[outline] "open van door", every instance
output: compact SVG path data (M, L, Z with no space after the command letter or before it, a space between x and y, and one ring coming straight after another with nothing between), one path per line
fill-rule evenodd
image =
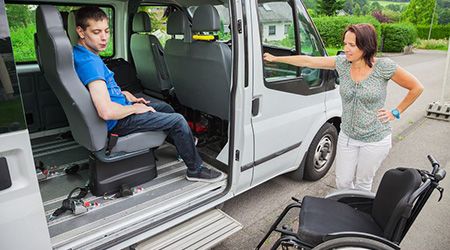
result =
M0 249L52 249L41 197L36 176L29 136L26 126L15 67L4 1L0 0L0 117Z
M309 143L326 120L325 107L325 93L327 89L327 72L323 70L292 66L285 64L263 62L263 53L267 52L279 56L301 55L321 56L325 55L323 47L301 2L294 0L259 0L251 3L257 4L252 9L252 35L254 47L253 84L252 123L254 134L254 157L253 170L254 174L252 185L256 185L283 172L287 172L300 164L304 153L309 148Z

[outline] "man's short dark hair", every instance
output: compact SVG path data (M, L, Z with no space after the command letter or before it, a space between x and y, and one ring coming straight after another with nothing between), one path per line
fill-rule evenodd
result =
M88 26L88 20L93 19L91 20L100 21L108 18L106 14L103 10L96 6L86 6L77 10L75 16L75 20L77 28L79 25L84 31Z

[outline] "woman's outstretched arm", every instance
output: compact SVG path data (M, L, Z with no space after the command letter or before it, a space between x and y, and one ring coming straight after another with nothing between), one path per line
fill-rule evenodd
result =
M335 69L336 65L336 57L315 57L303 55L285 56L275 56L269 53L264 53L263 57L264 61L269 62L284 63L289 64L300 67L316 68L321 69Z

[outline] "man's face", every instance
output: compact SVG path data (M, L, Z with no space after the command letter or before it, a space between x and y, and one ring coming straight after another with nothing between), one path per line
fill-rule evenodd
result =
M96 54L105 50L107 46L109 39L110 34L109 32L108 19L105 18L99 21L96 21L92 19L88 20L88 26L84 31L79 25L77 28L77 32L80 38L79 43L84 46L91 51Z

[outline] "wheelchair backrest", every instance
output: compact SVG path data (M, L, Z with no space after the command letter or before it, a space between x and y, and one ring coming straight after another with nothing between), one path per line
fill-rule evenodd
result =
M377 224L383 229L385 238L394 241L398 241L402 239L394 239L403 234L403 230L406 222L410 216L412 211L415 199L410 199L416 195L416 191L422 183L422 179L418 170L406 168L398 168L389 170L384 174L374 200L372 210L372 216Z

